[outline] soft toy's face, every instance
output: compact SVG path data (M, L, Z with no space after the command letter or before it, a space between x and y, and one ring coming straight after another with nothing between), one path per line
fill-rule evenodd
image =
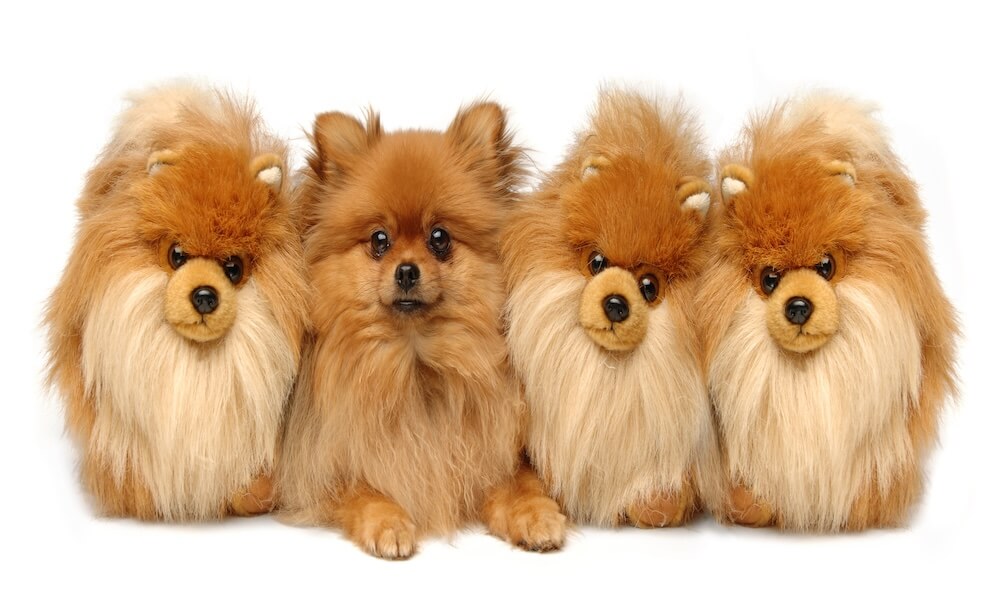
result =
M236 320L238 309L238 291L253 275L254 267L269 236L276 235L280 226L272 222L275 209L273 196L281 188L282 160L274 155L264 155L247 161L240 158L210 153L161 151L149 156L147 180L140 183L138 192L144 235L156 254L156 263L169 275L164 298L164 317L177 333L195 342L209 342L224 337Z
M784 349L797 353L808 353L825 345L838 331L840 319L836 286L850 270L850 255L861 245L863 207L855 195L853 166L840 161L830 161L823 164L798 164L794 170L788 165L770 165L766 172L756 174L742 165L728 165L722 171L722 190L727 218L724 236L738 252L752 286L766 304L766 325L771 338Z
M582 167L580 179L572 184L561 196L567 238L576 257L580 271L589 280L580 297L579 323L596 344L609 351L629 351L639 345L646 336L649 312L661 304L666 288L674 279L687 276L692 268L692 254L702 233L705 213L709 205L709 186L705 180L674 173L667 165L653 165L627 157L589 157Z

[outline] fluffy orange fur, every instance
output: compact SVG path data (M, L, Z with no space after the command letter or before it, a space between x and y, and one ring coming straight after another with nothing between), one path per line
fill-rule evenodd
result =
M64 398L68 430L82 450L82 479L104 514L148 519L199 519L267 511L273 501L270 480L284 406L293 384L306 317L301 245L282 178L286 153L284 144L266 132L250 103L210 89L181 84L153 89L134 97L119 121L116 132L88 176L78 206L80 221L73 252L45 313L49 334L49 378ZM209 284L217 286L222 307L200 319L191 302L192 289ZM242 261L243 271L237 282L224 276L223 263L233 256ZM172 266L168 254L176 244L190 262Z
M421 536L450 533L471 520L483 520L491 532L528 549L549 550L561 546L566 524L555 503L543 495L532 471L520 465L524 406L509 369L500 323L503 289L498 253L498 237L521 176L521 152L512 144L503 110L493 103L480 103L461 110L446 132L419 131L383 132L377 115L369 113L366 125L341 112L318 115L313 134L314 150L300 192L306 261L315 292L309 305L316 331L309 342L288 422L279 480L282 497L292 521L337 525L365 551L384 558L409 558ZM402 289L396 270L405 263L421 272L411 289ZM450 237L450 247L438 255L431 248L431 232L441 229ZM381 252L372 244L377 232L387 240Z
M956 319L932 268L922 230L925 216L914 184L888 146L885 134L866 106L844 98L819 95L779 105L751 121L738 144L723 153L720 162L722 201L712 210L712 261L703 279L696 312L706 347L705 371L718 418L729 490L727 518L739 524L811 530L860 529L903 524L922 487L921 465L934 441L941 404L955 389L953 366ZM803 325L790 325L780 310L794 297L811 297L815 316ZM772 292L761 283L768 268L780 278ZM822 277L821 260L833 258L836 271Z
M698 346L692 320L695 278L702 265L709 168L694 120L680 103L662 103L630 91L610 90L603 92L589 126L580 133L565 159L519 208L506 230L502 247L510 296L507 307L508 337L513 363L523 382L529 411L528 446L530 458L548 487L572 519L604 525L628 522L641 526L681 525L700 509L704 488L713 486L717 455L710 409L698 363ZM612 323L602 303L613 295L629 307L627 319ZM658 287L648 298L641 293L644 279L651 278ZM590 266L595 255L603 256L607 263L598 271Z

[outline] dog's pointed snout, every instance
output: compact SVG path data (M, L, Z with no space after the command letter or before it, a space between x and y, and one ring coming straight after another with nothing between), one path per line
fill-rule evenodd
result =
M606 317L613 323L619 323L625 321L629 316L629 306L627 301L624 297L614 294L606 297L603 301L603 307Z
M791 323L797 325L803 325L808 321L813 311L813 305L807 298L801 297L793 297L786 302L785 309L785 317Z
M420 277L420 271L418 265L411 263L403 263L397 266L395 274L395 280L400 289L405 292L410 291L416 284Z
M219 299L217 290L209 286L199 286L191 293L191 302L197 312L202 315L209 314L216 310L219 304Z

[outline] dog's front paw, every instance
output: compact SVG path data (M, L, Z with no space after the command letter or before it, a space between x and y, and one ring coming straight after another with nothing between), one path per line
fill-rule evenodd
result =
M260 475L252 481L248 487L235 493L230 500L230 510L232 514L239 516L252 516L270 512L274 505L274 490L270 477L266 475Z
M355 534L355 542L363 549L371 555L384 559L397 560L410 558L416 552L416 527L400 508L377 505L369 507L361 526Z
M565 541L567 527L566 518L560 511L556 502L546 497L536 497L512 510L508 535L512 543L528 551L546 552L560 549Z
M749 527L767 527L775 524L775 511L769 503L758 498L744 486L737 484L731 490L726 516L732 523Z
M659 493L647 498L633 502L625 511L628 522L639 528L652 528L673 527L682 525L692 518L698 511L698 502L694 489L686 480L679 489L675 491Z

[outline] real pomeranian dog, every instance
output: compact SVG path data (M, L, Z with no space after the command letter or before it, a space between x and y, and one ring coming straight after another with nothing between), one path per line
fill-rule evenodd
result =
M370 113L365 124L343 113L320 114L314 124L314 148L299 196L308 272L315 292L310 306L315 332L307 348L288 423L279 480L283 501L292 522L338 525L361 548L384 559L412 556L419 538L428 534L447 534L471 520L482 519L492 533L528 549L551 550L563 544L566 523L555 502L543 494L536 475L521 462L524 405L509 368L499 319L504 296L497 239L521 178L521 151L512 145L504 111L493 103L479 103L461 110L446 132L417 131L383 132L378 115Z
M608 526L627 522L642 528L681 525L699 511L704 490L712 486L718 466L714 427L700 366L693 319L695 282L704 260L705 216L710 203L709 165L695 120L681 102L663 102L628 90L603 91L588 127L580 133L565 159L511 218L502 245L510 296L507 305L508 338L513 365L522 380L529 410L528 453L544 482L571 519Z
M296 374L306 315L301 245L285 182L286 145L267 132L249 102L186 83L152 89L133 97L112 138L88 176L78 205L80 220L73 252L46 311L50 349L49 376L64 397L68 429L82 450L82 480L107 515L173 520L217 518L229 513L244 515L268 511L273 501L271 479L284 410Z
M871 108L849 99L819 94L781 105L749 122L741 142L722 154L720 178L723 202L713 211L713 263L708 267L697 305L706 343L708 383L717 414L730 492L725 516L737 524L826 531L900 525L922 490L921 464L933 443L942 402L953 392L955 317L932 268L922 231L925 216L914 184L889 147L884 130L871 116Z

